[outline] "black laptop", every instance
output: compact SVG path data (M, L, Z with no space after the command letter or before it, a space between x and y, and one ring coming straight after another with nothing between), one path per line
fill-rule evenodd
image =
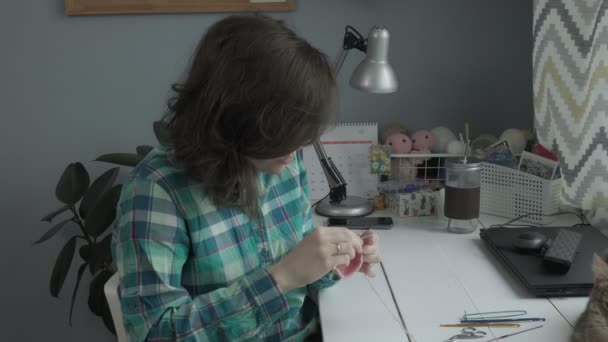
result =
M502 227L482 229L480 234L481 238L493 253L524 285L533 294L540 297L571 296L588 296L593 286L592 259L593 253L600 255L608 248L608 238L591 225L571 227L541 227L519 228ZM547 268L540 254L523 252L514 247L514 242L519 234L530 231L537 231L552 239L556 236L560 229L566 229L583 234L575 259L567 273L557 273Z

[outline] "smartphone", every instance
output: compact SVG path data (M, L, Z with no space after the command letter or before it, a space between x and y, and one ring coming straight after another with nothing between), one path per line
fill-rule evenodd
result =
M340 226L349 228L354 229L366 229L370 228L377 229L390 229L393 225L393 221L391 217L359 217L339 218L335 218L331 217L333 218L328 218L328 226Z

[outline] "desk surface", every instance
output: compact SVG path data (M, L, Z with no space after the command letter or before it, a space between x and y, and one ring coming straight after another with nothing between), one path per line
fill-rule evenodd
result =
M460 328L439 328L440 323L456 323L465 311L469 313L508 310L526 310L529 317L546 317L546 322L523 323L520 328L505 328L481 329L487 332L487 338L482 341L542 324L543 328L510 337L508 341L569 341L572 326L586 305L587 298L556 298L550 299L533 297L483 245L478 232L460 235L448 233L445 228L448 222L440 218L423 217L419 218L397 218L393 230L378 230L381 255L386 272L407 327L417 342L442 341L457 333ZM337 286L321 293L320 301L321 321L325 341L369 341L382 335L382 341L408 341L406 335L376 297L361 274L344 280ZM381 273L372 282L394 311L396 306L390 302L390 293ZM507 221L503 218L483 216L481 221L486 225ZM316 217L317 224L322 224L323 218ZM570 224L560 220L555 224ZM379 216L387 213L378 212Z
M335 286L320 292L322 330L324 341L374 341L379 337L378 332L382 333L382 341L393 342L403 342L406 337L403 329L393 300L382 272L379 268L376 277L367 279L363 274L358 273L346 279Z

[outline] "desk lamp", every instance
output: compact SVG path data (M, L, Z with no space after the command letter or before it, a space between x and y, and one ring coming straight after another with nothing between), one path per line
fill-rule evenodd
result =
M351 26L346 26L342 49L340 51L334 65L334 75L337 76L349 52L353 49L366 53L366 57L355 69L350 80L350 84L353 88L370 93L391 93L398 90L398 82L395 74L388 62L389 32L385 27L376 26L371 29L366 39ZM371 213L373 209L371 201L361 197L347 195L345 180L331 159L326 153L318 138L313 144L316 153L330 188L329 197L320 201L316 206L315 211L320 215L328 217L344 217L363 216Z

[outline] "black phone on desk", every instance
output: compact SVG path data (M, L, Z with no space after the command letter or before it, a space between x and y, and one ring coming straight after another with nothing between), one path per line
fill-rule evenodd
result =
M328 219L328 226L337 226L346 227L352 229L366 229L370 228L375 229L389 229L393 227L393 219L390 217L354 217L342 218L332 217Z

